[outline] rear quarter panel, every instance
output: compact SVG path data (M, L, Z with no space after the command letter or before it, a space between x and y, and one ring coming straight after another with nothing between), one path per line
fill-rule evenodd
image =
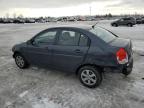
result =
M104 67L111 66L117 66L116 57L114 53L112 52L114 51L103 49L97 46L93 46L95 47L90 47L90 48L87 55L84 63L87 64L94 64L98 66Z
M114 48L113 47L108 44L110 43L105 43L104 41L100 39L96 36L92 34L89 36L91 41L90 46L90 47L84 60L83 64L94 64L98 66L104 67L111 66L117 66L117 64L115 52L116 52Z

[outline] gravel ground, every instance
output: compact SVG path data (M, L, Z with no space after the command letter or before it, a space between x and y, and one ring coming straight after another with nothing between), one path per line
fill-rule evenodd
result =
M126 77L119 73L107 72L104 73L104 79L102 83L98 88L92 89L87 88L82 85L79 81L77 77L73 74L51 70L35 67L31 67L28 69L22 70L17 67L12 57L11 49L14 44L22 42L27 40L34 36L38 32L46 28L54 25L58 25L58 23L36 24L0 24L0 84L0 108L144 108L144 80L141 78L144 78L144 58L143 54L144 46L144 25L137 25L131 28L129 27L110 27L110 21L101 21L98 25L106 28L113 31L115 33L124 38L128 38L132 39L134 46L134 66L132 74L130 76ZM83 22L89 24L93 24L96 22ZM68 23L61 23L64 24L70 24Z

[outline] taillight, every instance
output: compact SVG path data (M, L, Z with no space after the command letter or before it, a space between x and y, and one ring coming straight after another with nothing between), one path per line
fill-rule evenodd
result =
M120 48L116 53L117 60L119 64L124 64L128 62L128 57L127 53L124 48Z

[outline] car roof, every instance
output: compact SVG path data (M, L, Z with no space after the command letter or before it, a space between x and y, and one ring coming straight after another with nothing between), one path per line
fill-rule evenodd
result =
M76 24L72 25L74 24L70 25L61 25L50 27L52 29L62 29L66 28L73 29L81 29L88 30L92 29L92 26L90 25L86 25Z

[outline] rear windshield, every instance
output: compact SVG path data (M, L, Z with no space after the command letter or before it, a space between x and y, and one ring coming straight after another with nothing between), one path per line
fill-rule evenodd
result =
M89 30L90 32L94 34L107 43L108 43L116 38L116 36L110 32L104 29L99 27L95 27L95 28Z

